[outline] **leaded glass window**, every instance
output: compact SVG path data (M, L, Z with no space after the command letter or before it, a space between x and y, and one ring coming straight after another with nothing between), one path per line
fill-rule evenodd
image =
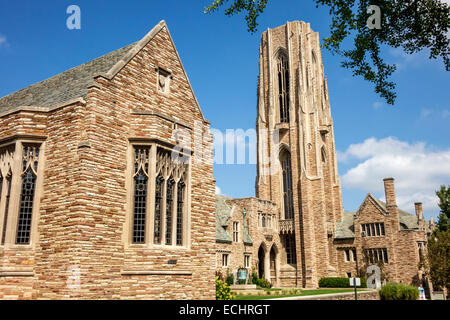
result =
M145 147L135 147L134 170L134 175L133 179L134 189L133 214L133 221L132 242L135 244L142 244L146 242L146 228L147 206L149 171L149 159L150 149Z
M172 245L172 228L173 206L174 186L175 182L172 178L167 181L166 202L166 235L165 233L166 239L166 245Z
M297 263L296 256L296 252L295 235L293 234L286 234L285 237L285 246L287 262L289 264L295 264Z
M24 146L21 191L17 229L16 244L29 244L30 240L32 216L34 196L35 194L37 174L39 151L39 147L35 146Z
M4 216L3 222L3 226L1 244L3 245L5 244L7 227L8 218L9 208L12 180L12 175L10 172L6 178L6 188Z
M289 116L290 98L289 69L289 65L287 57L283 54L280 54L277 65L278 84L279 92L278 91L279 97L280 118L280 122L285 123L289 123Z
M156 178L155 197L155 202L154 223L154 243L157 244L161 244L161 225L162 197L162 193L163 189L164 179L160 175Z
M183 245L183 233L184 205L185 185L183 181L182 180L178 183L177 192L178 192L177 197L177 226L176 243L179 247Z
M294 215L293 195L292 178L292 172L290 152L284 151L280 158L282 167L283 183L283 190L284 208L285 218L286 220L293 219Z

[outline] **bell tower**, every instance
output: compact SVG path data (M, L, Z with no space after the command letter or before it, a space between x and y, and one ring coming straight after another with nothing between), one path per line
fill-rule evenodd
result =
M279 210L279 224L280 236L283 247L281 272L296 280L295 286L315 287L321 277L334 276L337 265L337 257L332 245L336 222L341 221L343 211L340 182L338 174L334 134L327 84L323 66L318 33L311 30L309 23L294 21L273 29L269 29L262 34L259 65L257 115L258 147L258 159L256 185L256 197L277 203Z

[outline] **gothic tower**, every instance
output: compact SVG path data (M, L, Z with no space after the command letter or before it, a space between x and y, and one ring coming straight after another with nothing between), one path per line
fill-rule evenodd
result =
M327 85L322 60L318 33L312 31L308 23L295 21L263 33L260 48L260 73L258 79L257 127L258 133L258 160L256 186L256 197L277 203L279 208L279 229L283 247L281 275L285 285L292 285L306 287L315 287L321 277L336 276L337 259L332 243L336 222L341 221L343 211L340 182L338 174L334 134Z

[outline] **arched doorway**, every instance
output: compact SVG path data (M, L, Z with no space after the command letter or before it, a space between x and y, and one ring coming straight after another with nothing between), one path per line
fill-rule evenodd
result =
M258 275L260 279L264 279L265 277L265 250L262 243L258 251Z
M279 266L280 268L279 259L279 251L276 245L274 243L270 251L270 280L273 285L278 286L279 280Z

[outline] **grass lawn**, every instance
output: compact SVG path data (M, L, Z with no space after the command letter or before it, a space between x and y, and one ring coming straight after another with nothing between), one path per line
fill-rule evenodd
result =
M261 300L277 298L297 297L304 296L319 295L324 294L343 293L350 292L354 292L354 289L348 288L350 289L328 289L306 290L301 290L301 294L289 295L278 295L280 296L275 295L253 296L235 296L233 300ZM357 291L364 291L364 289L360 289Z

